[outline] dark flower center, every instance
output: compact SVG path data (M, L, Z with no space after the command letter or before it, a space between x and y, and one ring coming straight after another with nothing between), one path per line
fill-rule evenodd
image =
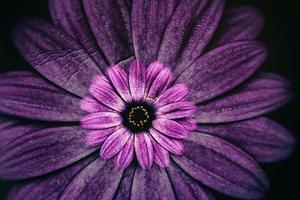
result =
M146 131L151 127L152 123L152 122L155 118L155 112L154 107L144 102L130 102L132 103L127 104L123 112L122 113L123 122L124 126L131 130L133 132L137 132Z

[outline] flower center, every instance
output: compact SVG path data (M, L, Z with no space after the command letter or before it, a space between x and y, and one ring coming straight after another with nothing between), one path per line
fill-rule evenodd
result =
M137 132L146 131L151 127L152 123L152 122L155 118L155 112L154 107L144 102L130 102L132 103L127 104L123 112L122 113L123 122L124 126L131 130L133 132Z

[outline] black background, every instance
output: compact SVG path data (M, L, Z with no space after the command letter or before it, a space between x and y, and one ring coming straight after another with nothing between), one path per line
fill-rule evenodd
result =
M297 0L284 1L270 0L228 0L227 7L250 4L255 5L262 10L266 19L265 27L259 38L262 41L269 47L269 56L262 69L265 71L275 72L283 75L293 82L294 86L295 97L293 101L285 107L273 112L269 116L287 127L293 132L299 143L300 139L299 109L298 105L299 97L300 79L299 75L300 61L300 54L299 50L300 42L299 38L300 36L300 7L297 3ZM24 60L14 47L10 35L13 24L19 19L25 16L35 16L49 19L49 15L46 0L27 0L25 1L10 0L6 1L2 1L0 7L0 72L22 69L32 70L29 64L24 61ZM287 200L300 199L300 174L300 152L297 146L294 153L289 159L284 161L265 165L263 167L267 174L271 183L271 189L268 191L266 199L275 200ZM4 198L13 183L4 182L0 182L0 199ZM221 195L217 195L217 199L229 199Z

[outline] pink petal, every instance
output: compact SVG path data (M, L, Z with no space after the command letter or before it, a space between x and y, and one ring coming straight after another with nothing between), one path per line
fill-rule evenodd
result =
M85 111L90 113L101 112L112 111L112 109L109 109L111 108L105 106L99 102L94 98L89 96L85 97L80 101L80 108Z
M161 63L156 61L156 62L151 63L148 67L146 71L146 78L147 76L146 80L147 80L146 84L146 88L149 89L151 85L159 73L164 67Z
M134 143L135 151L137 158L138 161L143 169L147 169L151 168L152 164L153 164L154 154L152 143L148 134L144 132L145 133L139 133L135 134L135 139Z
M182 125L175 121L164 118L159 118L153 121L153 128L165 135L175 138L186 138L187 136L187 131Z
M101 144L107 139L107 137L121 127L119 127L119 126L117 127L109 128L101 130L96 130L88 132L86 138L86 143L87 145L92 147L97 146Z
M169 166L170 162L169 154L168 151L159 144L153 139L151 139L153 145L154 153L154 162L161 167L165 167Z
M117 113L113 112L96 112L98 113L94 113L87 115L81 119L81 125L83 128L90 129L101 129L110 128L114 126L120 125L122 122L121 116Z
M117 155L116 160L116 164L118 168L124 169L128 167L132 160L134 156L134 135L131 135L129 139L125 145Z
M160 133L158 131L154 129L150 129L149 131L153 138L162 146L166 149L174 154L178 155L182 155L184 150L182 143L177 140L167 137Z
M196 120L195 120L191 118L182 118L184 119L179 119L175 121L177 122L183 126L187 131L192 131L196 129L197 125L197 124Z
M131 135L130 131L129 131L125 128L121 128L116 131L107 138L103 144L100 151L100 156L104 159L108 159L112 157L118 153L128 141Z
M131 95L129 89L128 80L128 76L124 69L117 65L113 66L108 69L108 75L112 83L116 90L123 99L127 102L131 100Z
M118 111L121 111L124 107L124 103L122 99L114 92L114 90L107 79L103 76L96 76L93 80L91 85L89 89L90 93L99 101L105 105L109 107Z
M175 102L181 101L187 97L188 93L188 89L186 85L184 84L177 84L171 87L161 94L159 98L157 99L155 103L155 107L158 108L167 104Z
M174 119L182 118L190 116L196 111L196 108L194 104L190 102L174 102L176 103L171 103L166 105L159 108L158 109L156 114L161 117L163 118Z
M130 66L129 71L129 85L131 94L133 99L138 101L139 100L143 99L145 91L146 81L146 71L144 67L144 66L137 61L133 61Z

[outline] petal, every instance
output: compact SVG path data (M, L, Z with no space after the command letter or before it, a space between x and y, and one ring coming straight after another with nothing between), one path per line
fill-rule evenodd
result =
M117 189L123 174L123 170L117 169L112 161L105 161L100 159L96 159L95 161L90 164L75 177L72 181L65 189L62 196L60 198L61 200L80 199L89 200L93 200L101 198L101 200L107 200L112 199Z
M94 98L89 96L85 97L80 101L80 108L85 111L90 113L101 112L112 112L113 110L106 106L102 104Z
M115 1L105 0L101 1L97 0L84 0L83 3L88 20L89 23L99 45L106 58L110 64L114 64L120 61L128 58L134 54L131 36L130 17L130 10L131 6L128 0L119 0Z
M107 137L113 133L117 130L121 128L120 126L118 126L114 127L100 130L96 130L87 132L86 140L86 144L89 146L95 147L98 146L104 142L107 138Z
M99 48L94 36L89 26L86 15L84 11L83 4L81 0L49 0L49 8L52 19L55 25L60 27L66 32L84 48L98 65L103 69L107 66L107 63L104 56Z
M137 133L139 134L135 134L134 142L134 146L137 159L140 165L143 169L150 169L152 165L154 157L154 155L153 146L149 136L147 133Z
M89 89L90 92L98 101L107 106L118 111L121 111L124 107L124 103L120 97L114 92L114 90L105 76L95 76Z
M188 118L184 118L182 119L177 119L176 122L177 122L183 126L186 130L190 132L191 131L195 130L197 125L197 123L194 119Z
M132 25L132 34L135 52L136 57L146 66L152 61L157 60L157 56L163 35L166 27L175 9L177 4L176 0L165 1L161 1L157 0L147 1L133 0L132 3L131 21Z
M186 138L187 136L187 132L185 128L181 125L175 121L163 118L159 118L153 121L153 128L165 135L175 138Z
M157 113L156 111L157 116L162 117L160 118L175 119L187 117L192 117L193 113L196 111L196 107L193 103L189 102L174 102L176 103L171 103L161 107L157 109Z
M165 68L161 70L154 79L151 85L149 85L149 89L147 95L148 99L149 98L155 99L170 86L172 78L172 73L170 69L169 68ZM148 78L148 75L147 76Z
M250 6L239 6L241 7L236 7L228 10L227 12L226 9L219 27L216 34L212 40L211 46L214 47L227 43L234 41L247 40L251 40L256 38L262 29L264 25L264 18L260 12L256 7Z
M114 65L108 69L108 74L111 81L114 87L121 97L127 102L131 100L131 95L129 89L128 76L124 69L117 65Z
M7 114L31 119L51 121L79 121L84 113L80 110L79 105L80 99L73 95L59 88L47 81L43 79L35 73L23 71L17 71L15 72L9 72L0 75L0 91L1 95L0 100L0 111Z
M129 140L131 136L131 133L125 128L121 128L113 133L106 139L101 148L100 155L103 159L108 159L112 157L118 153L125 145Z
M187 200L189 199L192 200L213 200L214 198L207 190L201 187L200 186L198 182L193 179L178 167L176 164L172 162L170 166L166 168L168 174L175 194L178 200Z
M145 91L146 81L146 73L145 68L142 64L137 61L133 61L130 66L129 71L129 85L131 94L133 99L137 101L143 99Z
M211 38L218 24L223 11L224 4L224 0L205 0L203 1L194 0L190 1L180 1L165 31L160 49L158 55L158 60L167 65L175 68L174 77L176 77L190 64L198 57L199 57Z
M172 187L167 174L165 170L164 169L157 166L153 166L150 170L144 170L140 168L137 168L134 175L133 184L132 182L131 198L132 200L153 199L175 199L175 198Z
M223 124L211 126L212 125L199 125L197 130L219 137L223 138L238 146L242 148L246 151L258 161L261 162L271 162L283 159L290 155L295 145L295 139L288 130L283 127L279 124L273 121L266 118L261 117L261 118L252 119L245 121L234 123Z
M26 125L18 124L1 131L0 152L0 177L7 179L23 179L43 175L65 167L85 157L96 150L94 149L88 148L85 143L85 139L86 131L78 126L48 127L44 125Z
M151 137L151 141L153 145L154 153L154 161L157 165L161 167L165 167L169 166L170 162L169 155L168 151L164 148L158 143L153 139Z
M122 179L117 190L113 199L116 200L123 200L130 199L131 194L132 182L132 181L134 177L134 173L136 169L136 167L135 163L133 163L127 168L126 169L123 174Z
M254 160L243 151L221 139L209 135L197 133L192 133L188 139L189 140L184 140L184 144L185 152L184 156L178 157L172 156L173 159L184 171L197 180L210 187L218 191L237 198L248 199L258 199L263 197L266 189L268 187L268 183L264 173Z
M157 99L155 103L155 107L158 108L167 104L184 100L185 98L188 94L188 89L186 85L182 84L177 84L171 87L161 94L159 98Z
M86 51L67 34L56 26L50 24L45 21L33 18L30 18L22 21L14 30L14 40L17 48L28 62L40 73L49 80L61 87L72 93L82 97L86 96L88 93L88 87L93 76L97 74L101 74L101 71L97 65L88 54Z
M182 143L177 140L170 138L169 138L158 132L154 129L150 129L149 131L151 135L159 144L172 153L178 155L182 155L184 150Z
M149 89L153 82L160 72L160 71L164 69L164 65L162 63L155 61L156 62L152 62L147 68L146 73L146 86L147 90Z
M177 83L183 82L189 85L190 91L189 99L195 102L203 102L226 92L239 85L252 75L261 65L266 58L267 52L265 48L261 43L254 41L240 41L229 43L212 50L198 59L183 72L178 79Z
M128 167L132 160L134 156L134 135L132 134L125 145L124 146L118 154L117 153L116 160L116 164L119 168L124 169L126 169Z
M87 115L81 119L81 125L83 128L90 129L104 129L109 128L120 125L122 122L121 116L117 113L113 112L96 112L98 113L94 113Z
M12 200L32 200L57 199L61 196L64 191L65 187L70 183L75 176L89 164L97 158L97 154L93 154L88 157L83 159L82 161L78 162L71 166L62 170L53 173L49 176L44 177L41 179L33 179L33 180L18 184L11 192L7 199Z
M288 102L291 98L290 85L288 81L282 77L271 73L263 73L265 74L260 74L237 89L226 95L222 97L217 98L199 106L196 114L196 118L198 123L213 123L228 122L251 118L257 116L261 115L276 109Z

